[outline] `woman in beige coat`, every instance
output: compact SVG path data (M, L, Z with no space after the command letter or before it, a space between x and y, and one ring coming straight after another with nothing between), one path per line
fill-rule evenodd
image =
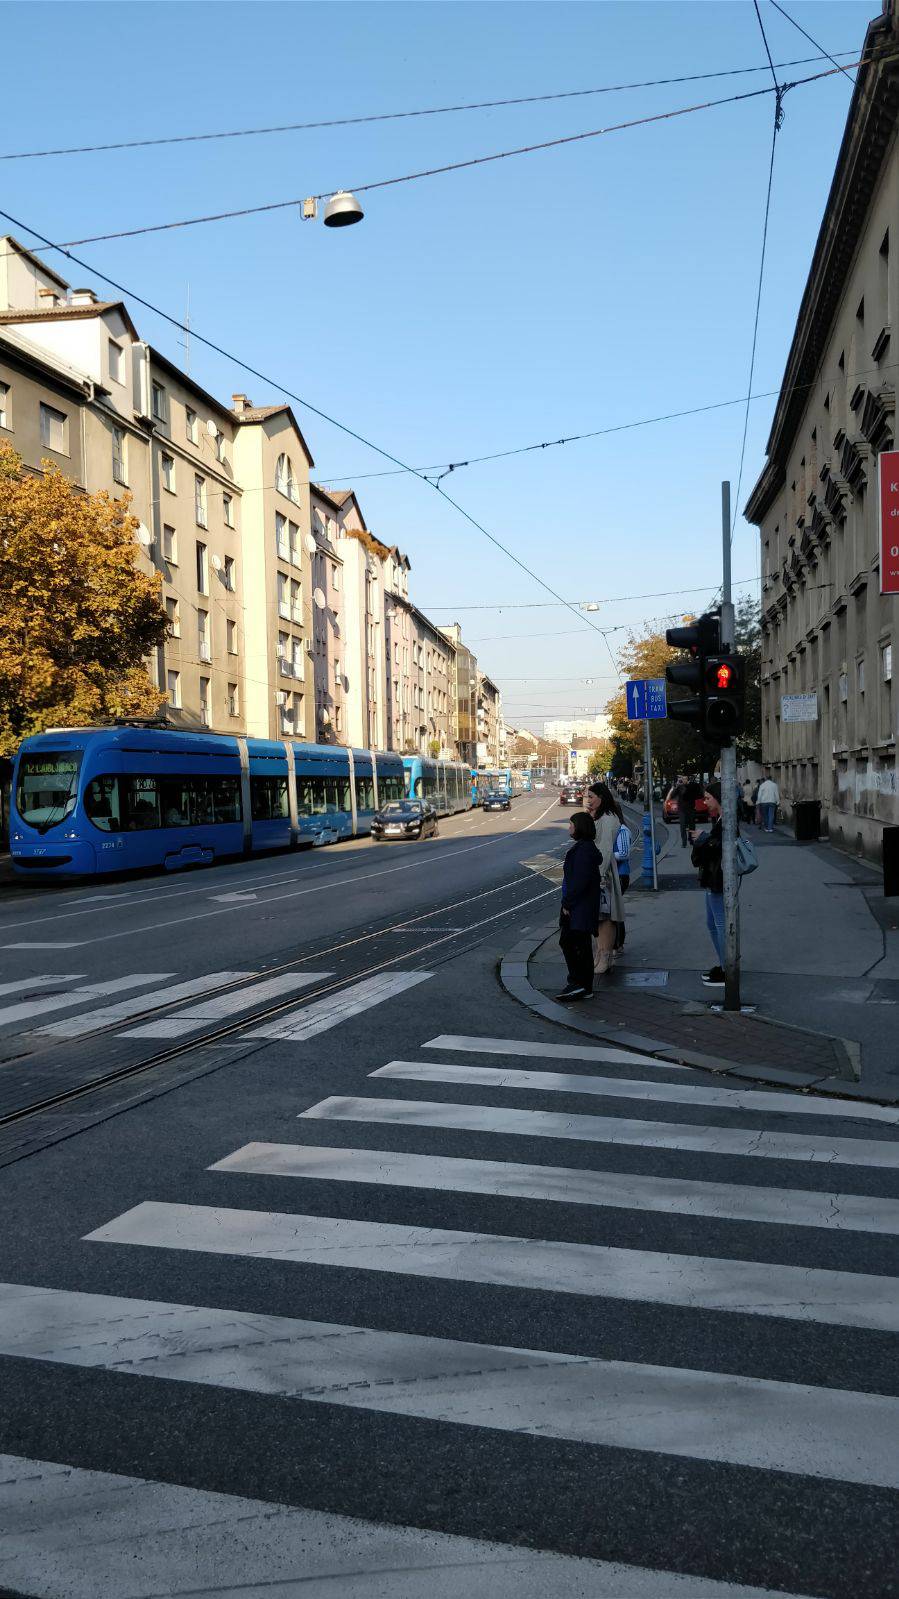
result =
M594 947L594 971L600 975L608 972L613 963L618 926L624 924L623 902L614 855L615 838L624 820L620 805L607 784L598 782L590 786L585 797L585 804L596 825L596 845L602 855L601 878L604 910L601 910L599 930Z

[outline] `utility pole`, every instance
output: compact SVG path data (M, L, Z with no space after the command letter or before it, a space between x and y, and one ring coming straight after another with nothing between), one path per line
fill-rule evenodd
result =
M643 833L644 839L643 874L651 874L653 892L658 890L658 874L656 850L653 796L654 792L650 721L648 717L644 720L644 812Z
M722 746L720 760L722 808L722 859L724 914L724 963L725 979L724 1010L740 1012L740 958L738 880L736 869L737 812L736 807L736 749L734 741L729 740ZM735 622L731 583L731 494L729 480L722 483L722 535L723 564L720 632L722 654L732 653L735 645Z

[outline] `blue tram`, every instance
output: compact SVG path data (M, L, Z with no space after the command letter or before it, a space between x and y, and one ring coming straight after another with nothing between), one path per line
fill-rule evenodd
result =
M25 739L15 759L10 814L10 847L14 869L35 876L91 876L102 872L163 867L170 870L257 851L326 843L369 833L375 809L407 792L401 756L329 746L122 725L98 729L66 729Z
M407 756L402 758L406 776L406 790L408 797L428 800L441 816L470 809L473 802L470 793L468 768L464 763L414 756Z

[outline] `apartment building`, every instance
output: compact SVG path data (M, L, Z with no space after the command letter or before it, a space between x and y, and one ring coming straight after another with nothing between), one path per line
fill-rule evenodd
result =
M342 741L352 747L387 749L385 618L385 565L391 549L368 529L355 493L330 489L326 491L338 508L336 550L342 562L345 708L344 713L345 735Z
M885 825L899 823L896 765L897 705L893 690L892 649L899 626L899 597L880 593L878 455L894 446L897 349L892 343L892 327L899 314L899 3L887 0L883 14L869 26L839 154L767 444L767 463L750 496L745 515L760 531L762 583L762 757L772 767L786 803L803 798L819 798L831 837L877 858ZM810 720L792 721L797 709Z
M440 628L440 632L454 647L454 692L456 711L455 731L457 759L468 762L473 769L478 763L478 670L476 656L463 644L461 624L455 623Z
M478 669L476 675L477 765L492 768L505 763L505 734L500 691L492 679Z
M343 609L345 588L342 556L338 552L342 503L317 484L310 484L312 555L312 593L313 683L316 742L345 742L347 681L345 671L345 654Z
M455 672L455 645L410 600L408 590L409 559L393 548L386 563L385 590L387 713L389 747L402 752L434 755L446 759L455 758L456 741Z

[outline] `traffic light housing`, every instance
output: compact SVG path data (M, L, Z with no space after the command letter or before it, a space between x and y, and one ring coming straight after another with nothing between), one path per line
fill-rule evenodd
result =
M670 647L688 652L689 659L666 666L666 683L695 691L690 697L668 701L667 714L670 719L687 722L705 737L706 733L706 700L707 690L706 667L708 659L720 651L720 617L707 612L692 624L666 630L666 642Z
M745 719L745 676L742 658L734 653L721 653L707 658L704 664L705 680L705 703L704 732L709 742L726 743L743 731Z

